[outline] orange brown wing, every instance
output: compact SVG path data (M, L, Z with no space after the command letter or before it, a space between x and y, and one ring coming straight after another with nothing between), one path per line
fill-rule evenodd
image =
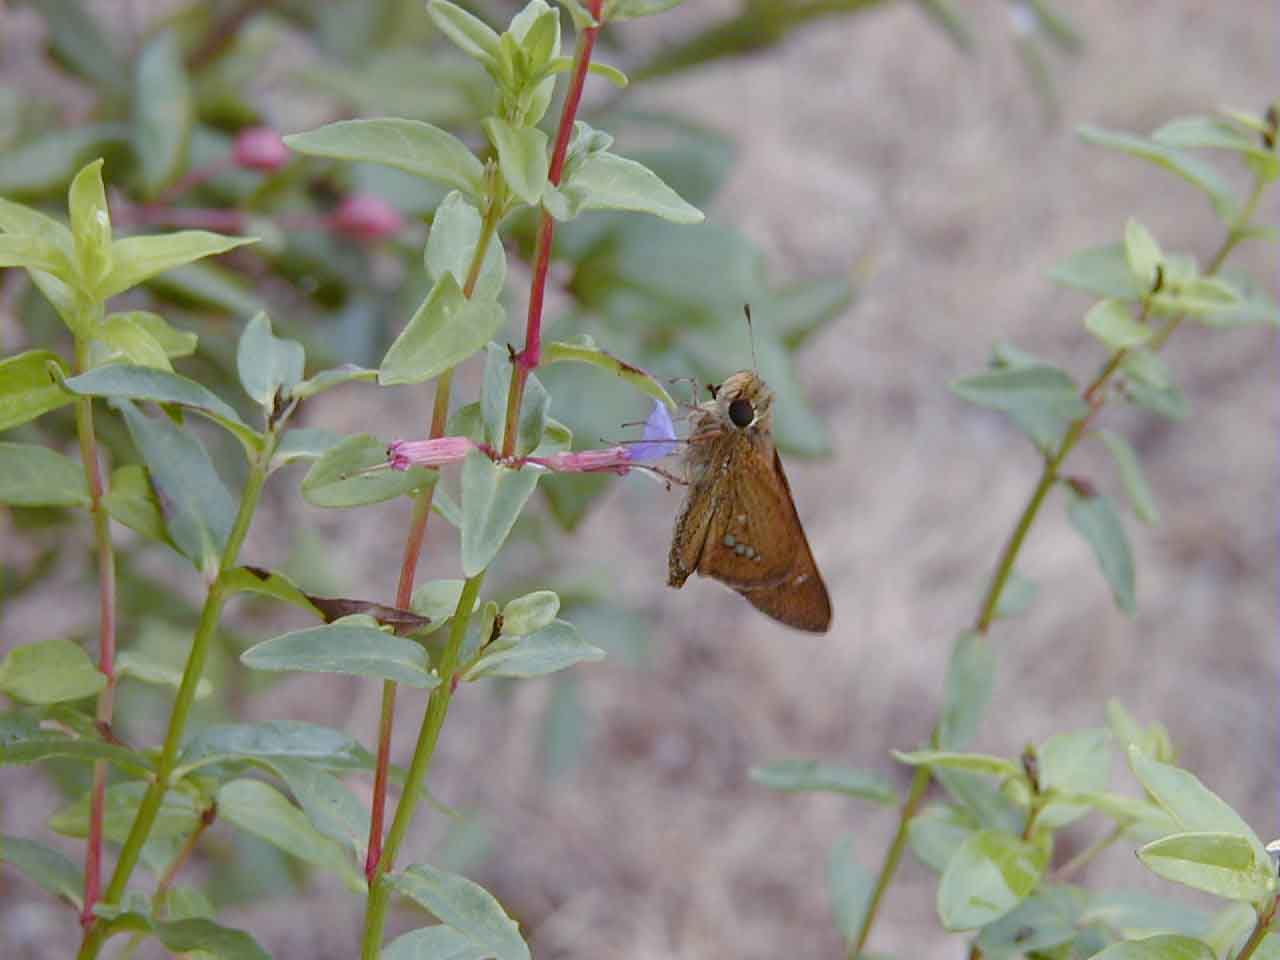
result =
M832 611L829 595L813 557L792 499L789 486L779 458L775 450L773 467L784 496L787 521L791 527L787 535L789 540L799 544L799 551L784 578L780 582L752 587L734 585L736 590L763 613L787 625L811 632L826 633L830 626Z

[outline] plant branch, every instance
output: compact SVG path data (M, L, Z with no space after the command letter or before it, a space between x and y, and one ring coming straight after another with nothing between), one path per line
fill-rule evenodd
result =
M382 854L382 837L389 777L391 743L393 731L397 685L390 680L384 681L380 711L378 745L365 868L366 879L372 886ZM396 594L396 606L401 609L410 609L417 567L425 539L433 502L435 483L420 491L415 499L409 531L406 536ZM462 292L468 300L473 296L489 245L496 232L502 206L495 180L490 179L492 186L476 247L469 266ZM450 368L437 379L429 437L436 438L443 436L447 425L453 372Z
M75 400L75 419L82 463L85 472L90 499L97 562L99 605L99 669L106 680L97 700L96 721L101 731L110 731L117 678L114 667L116 646L115 561L110 532L110 519L103 501L105 491L93 417L92 397L82 397ZM105 797L108 768L106 761L99 760L94 763L85 859L83 908L81 915L82 927L92 923L94 918L93 909L101 890L101 867ZM85 372L89 367L88 342L80 337L76 342L76 363L78 372Z
M1057 449L1046 457L1040 477L1001 552L996 569L981 602L973 629L985 636L996 618L1000 597L1013 571L1018 556L1051 488L1057 480L1063 463L1079 442L1105 403L1107 386L1120 368L1127 351L1122 349L1113 352L1098 374L1082 392L1081 397L1089 408L1086 414L1071 423ZM918 767L912 781L911 790L900 810L898 828L884 859L863 923L849 956L853 960L864 947L874 924L883 893L889 885L900 861L910 823L931 780L928 768ZM1233 249L1243 240L1265 184L1256 177L1251 192L1226 237L1210 259L1204 275L1212 276L1218 272ZM1181 323L1183 317L1175 316L1147 342L1148 349L1159 350ZM1151 304L1148 297L1143 303L1142 319L1146 318ZM930 741L936 743L939 728L936 723Z
M524 349L516 356L513 364L502 447L502 457L510 457L514 451L517 435L516 425L528 374L539 366L541 354L541 330L545 291L554 236L555 221L544 207L541 211L537 235L528 309ZM548 171L548 181L558 187L562 177L568 146L573 130L599 26L582 29L577 38L572 72L562 111ZM601 23L603 0L588 0L588 10L597 24Z
M1249 960L1266 937L1277 912L1277 906L1280 902L1280 898L1273 897L1265 907L1257 910L1257 921L1248 939L1242 947L1235 960Z
M456 686L456 674L461 648L484 575L483 571L466 581L452 619L448 641L439 668L440 684L431 692L418 739L392 825L388 833L384 853L378 860L369 888L361 953L362 960L378 960L390 891L385 875L393 865L421 798L431 761Z
M270 461L276 446L278 434L274 429L251 463L236 517L221 556L218 575L209 586L172 710L165 739L152 780L140 804L103 899L105 903L116 904L123 894L153 826L173 774L191 710L226 596L222 577L234 567L260 499ZM78 956L82 960L98 956L105 934L104 925L96 921L87 928Z

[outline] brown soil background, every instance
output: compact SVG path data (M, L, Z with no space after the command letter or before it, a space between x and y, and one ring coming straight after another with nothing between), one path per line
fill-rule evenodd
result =
M1186 184L1137 161L1080 144L1071 131L1080 122L1145 133L1176 116L1225 104L1256 108L1278 93L1276 5L1260 0L1069 4L1088 45L1077 60L1053 59L1062 116L1048 125L1008 41L1008 7L995 1L970 4L980 48L965 58L908 3L818 23L761 56L725 62L647 89L646 100L691 114L737 140L740 162L709 216L741 226L767 251L775 280L842 271L870 254L874 268L848 314L809 344L799 359L814 402L832 429L834 457L790 464L791 485L836 604L834 631L823 640L788 633L707 580L675 593L663 588L668 528L678 497L634 477L617 483L571 544L583 572L607 567L621 595L654 617L653 659L642 669L613 658L582 669L590 752L570 778L547 782L532 743L549 688L529 682L504 701L478 694L460 697L449 718L430 787L450 804L482 814L494 831L493 853L472 873L521 918L538 958L816 958L842 955L824 890L827 851L846 832L873 869L893 828L893 813L840 797L778 795L747 780L752 763L809 755L907 778L887 752L920 744L934 721L951 638L970 621L995 555L1036 479L1037 460L1029 444L998 417L955 400L946 381L983 365L991 341L1007 337L1087 378L1101 354L1079 323L1088 300L1050 284L1045 271L1076 248L1117 238L1128 214L1147 222L1166 247L1208 254L1222 237L1206 202ZM1139 568L1139 616L1117 612L1087 550L1052 503L1034 532L1019 568L1042 585L1031 613L993 631L1003 663L978 746L1008 755L1055 732L1100 724L1108 697L1168 726L1185 764L1241 811L1266 840L1276 833L1276 357L1274 332L1254 329L1216 333L1188 327L1171 341L1167 356L1194 408L1180 425L1117 406L1103 417L1140 449L1165 522L1154 531L1127 520ZM333 883L317 878L305 899L226 912L279 958L346 958L357 952L360 906ZM311 523L342 555L353 593L390 594L407 507L394 505L338 519L291 506L294 523ZM873 937L872 949L901 958L961 957L965 941L941 932L933 906L934 876L907 856ZM330 695L301 677L247 708L254 718L291 717L342 726L368 742L377 726L378 692L372 684L335 684ZM28 884L6 877L0 887L0 941L5 957L69 956L69 915ZM0 831L36 833L55 796L39 779L7 769L0 773ZM411 429L418 416L398 395L393 409L372 409L346 395L313 419L337 429ZM1084 875L1089 886L1152 885L1123 843ZM635 28L646 45L667 42L724 5L695 4ZM1104 450L1087 443L1069 467L1119 494ZM426 857L449 823L424 808L404 862ZM421 700L402 695L397 758L407 761ZM1235 260L1274 286L1275 250L1252 246ZM0 646L20 642L40 609L9 610ZM257 560L281 559L288 549L259 526L247 550ZM454 576L449 557L428 558L423 576ZM1066 841L1077 849L1105 824L1090 819ZM394 930L415 925L408 911L393 918ZM1275 198L1261 219L1277 222Z

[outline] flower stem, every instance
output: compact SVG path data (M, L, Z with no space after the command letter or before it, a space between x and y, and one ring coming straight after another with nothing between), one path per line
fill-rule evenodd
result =
M393 865L421 798L426 777L453 694L460 653L470 619L484 576L482 572L466 581L452 619L448 641L439 668L440 683L431 693L413 756L406 777L405 784L385 846L370 882L361 952L362 960L378 960L390 891L384 875Z
M82 397L75 400L75 419L82 463L86 475L95 539L99 593L99 669L106 681L97 701L96 720L100 730L109 731L112 720L114 697L117 680L114 667L116 643L115 562L111 539L109 515L103 501L105 492L93 418L92 397ZM99 760L94 763L85 859L83 908L81 915L82 927L93 922L93 909L101 890L101 863L106 784L108 772L107 761ZM79 373L88 370L88 342L79 337L76 342L76 365Z
M518 415L528 374L539 366L541 354L541 331L545 291L554 236L555 222L544 206L541 213L535 248L534 265L530 291L524 348L516 357L513 364L502 445L502 457L510 457L515 449ZM568 148L587 75L596 36L599 26L585 28L579 32L576 43L573 68L562 111L548 171L548 181L558 187L562 177ZM588 10L597 24L601 23L603 0L588 0Z
M186 727L226 595L222 577L234 567L258 504L278 435L274 430L251 462L235 521L221 556L218 575L209 586L171 714L164 744L152 779L142 800L118 860L109 885L102 899L109 904L117 903L123 894L155 821L175 768ZM87 928L78 956L79 960L96 957L102 945L104 934L103 924L95 921Z
M1082 391L1081 398L1088 406L1088 412L1071 423L1057 449L1046 457L1040 477L1002 550L994 572L981 602L974 629L985 636L996 618L1000 597L1013 571L1017 558L1050 490L1059 477L1062 464L1080 441L1106 401L1106 388L1122 364L1128 351L1121 349L1113 352L1093 381ZM931 781L931 774L926 767L917 767L910 791L900 810L897 830L883 861L859 934L849 950L850 960L857 957L867 942L883 896L899 864L910 824ZM1264 183L1256 178L1251 192L1226 237L1210 259L1204 275L1211 276L1217 273L1231 252L1247 235L1247 228L1258 203ZM1181 323L1182 317L1174 316L1147 343L1148 350L1158 350ZM936 743L939 728L936 723L930 741ZM1149 299L1143 303L1143 319L1149 310Z
M382 838L389 776L391 743L393 731L397 685L390 680L384 681L380 711L378 745L365 868L365 875L371 890L383 849ZM396 594L396 606L401 609L410 608L418 563L425 539L434 496L435 483L420 492L415 498L409 531L406 536ZM497 184L492 188L462 292L468 300L473 296L489 245L496 232L502 205ZM434 439L444 435L448 418L453 370L449 369L437 379L429 436Z
M1258 916L1253 930L1235 960L1249 960L1269 933L1272 922L1275 917L1280 899L1273 897L1267 905L1257 910Z

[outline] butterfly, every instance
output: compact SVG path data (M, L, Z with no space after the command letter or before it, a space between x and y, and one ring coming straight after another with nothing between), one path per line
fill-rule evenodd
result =
M760 611L787 626L818 633L828 632L832 615L830 599L809 547L772 435L772 392L756 372L747 369L730 375L718 388L711 388L712 398L693 409L684 462L689 491L676 522L669 558L668 585L679 589L693 572L718 580L741 594Z

